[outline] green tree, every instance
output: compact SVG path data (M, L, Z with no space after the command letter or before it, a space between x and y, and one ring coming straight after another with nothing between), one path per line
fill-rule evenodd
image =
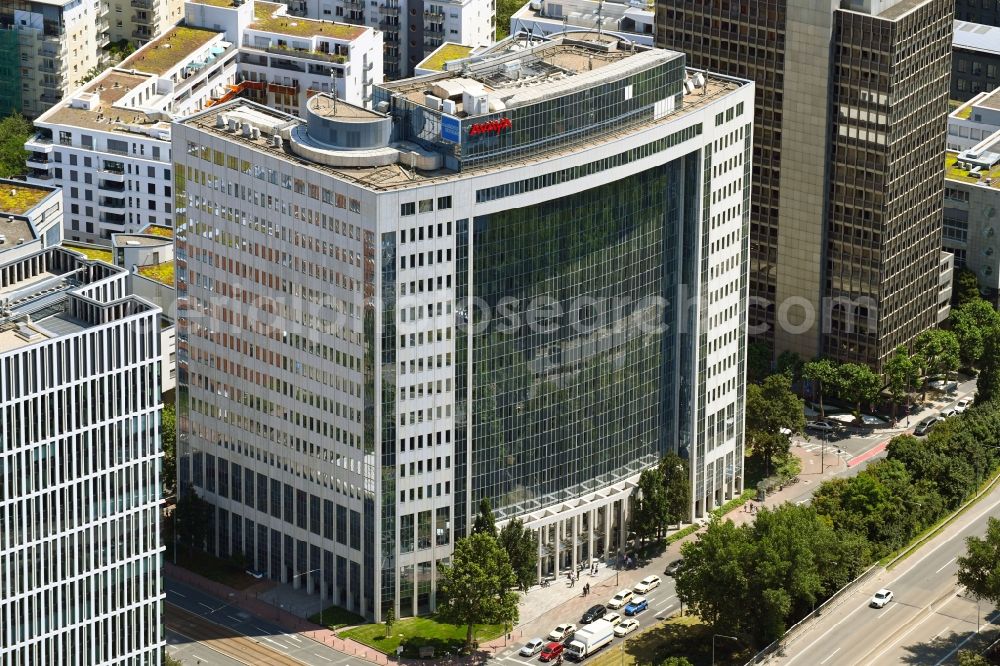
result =
M901 404L909 404L910 395L917 387L920 373L918 365L903 346L899 346L886 363L885 370L887 389L892 399L893 405L893 419L897 419L897 407Z
M761 383L771 372L771 368L772 352L765 342L751 342L747 348L747 370L748 380L753 383Z
M387 639L391 634L392 628L395 622L395 614L393 605L389 603L384 615L385 635Z
M670 656L665 660L660 662L660 666L693 666L692 662L685 657L679 656Z
M990 666L990 664L985 657L971 650L959 650L958 655L958 666Z
M987 331L984 335L984 349L980 361L981 369L977 379L977 390L975 402L978 405L1000 398L1000 326Z
M511 17L524 5L518 0L498 0L496 4L496 42L510 35L510 29Z
M536 580L538 576L537 567L537 542L531 530L525 527L523 521L519 518L515 518L506 523L499 533L498 539L507 554L516 576L519 589L526 591Z
M494 516L492 510L489 498L483 497L480 502L479 511L473 525L472 534L485 533L496 538L497 533Z
M639 492L635 505L631 528L639 540L646 541L660 537L670 521L669 506L663 475L658 467L653 467L642 471L638 482Z
M785 374L789 376L794 386L802 377L804 362L800 355L795 352L786 350L779 355L776 361L776 368L778 372Z
M837 369L837 376L836 380L838 395L843 399L854 404L854 415L856 419L860 419L861 403L870 403L877 398L882 384L880 378L867 365L852 363L843 363Z
M975 367L984 353L984 338L988 331L1000 325L1000 315L990 303L980 298L976 298L967 302L952 310L950 319L951 329L954 333L959 345L961 362L967 367Z
M914 356L919 359L918 363L923 370L925 380L924 385L924 396L926 398L927 378L939 374L946 374L957 369L960 362L960 352L958 340L953 332L940 329L929 329L919 334L914 341Z
M764 459L766 470L773 458L787 453L790 445L789 433L801 433L805 424L802 401L791 391L791 382L788 376L780 373L769 376L759 385L751 384L747 386L746 399L746 424L747 438L752 450Z
M976 275L973 271L963 268L958 271L955 280L955 292L959 306L974 300L981 298Z
M164 454L162 466L162 486L164 497L168 496L175 491L176 485L176 411L175 406L172 402L164 403L161 420L161 427L162 447Z
M437 605L438 618L444 622L467 627L466 647L471 648L474 638L474 624L515 624L518 618L518 593L511 590L517 585L517 579L506 552L496 538L487 533L479 532L456 542L451 565L444 568L439 584L439 597L445 600Z
M668 452L661 460L659 468L666 494L667 504L668 524L677 523L688 520L691 502L691 494L690 475L688 461L673 452Z
M184 666L182 661L167 654L166 649L163 652L162 666Z
M26 161L30 153L24 148L24 144L33 133L33 128L30 122L18 113L14 111L12 114L0 121L0 177L7 178L23 175L27 173Z
M210 534L214 508L194 491L192 487L188 487L184 494L178 499L174 513L175 534L181 543L199 550L204 550Z
M820 407L820 414L821 418L825 418L824 396L824 391L836 386L837 371L833 361L825 358L821 358L804 364L803 371L803 377L811 382L815 384Z
M984 538L973 536L966 539L966 555L958 558L958 569L957 576L958 582L979 598L987 600L1000 607L1000 519L990 516Z

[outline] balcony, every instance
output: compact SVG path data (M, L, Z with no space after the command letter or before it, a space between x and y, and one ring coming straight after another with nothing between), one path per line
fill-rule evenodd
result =
M153 25L155 22L155 15L148 13L132 13L131 19L134 24L141 25Z
M379 13L386 14L394 16L398 16L400 12L400 8L399 5L391 4L379 4Z
M365 8L366 4L364 0L344 0L344 5L347 7L353 7L361 9Z
M424 33L430 35L444 35L444 28L443 24L430 24L424 26Z
M130 6L137 9L152 10L158 5L157 1L153 0L130 0Z
M99 210L108 211L111 213L116 213L124 210L126 206L124 193L119 197L113 198L109 196L100 197L98 203Z
M136 30L131 33L133 38L147 41L152 39L153 35L148 31L140 30Z
M100 213L99 217L99 221L101 224L121 226L125 224L126 216L124 213Z
M60 60L58 61L44 62L38 66L38 70L43 73L57 74L62 75L66 73L67 67L66 63Z
M46 154L51 153L53 149L53 145L51 137L46 137L37 133L25 143L25 148L35 153L42 153Z
M383 20L378 23L378 28L386 32L398 32L401 26L398 21Z
M98 32L106 32L110 29L109 23L106 18L101 18L96 22L96 27Z
M43 93L40 98L40 101L45 104L49 104L49 105L58 103L62 99L62 95L60 94Z
M275 45L267 46L254 44L249 38L243 38L243 47L254 50L291 57L343 64L347 60L346 56L322 51L299 49ZM244 57L244 62L266 66L266 62L253 63ZM273 58L270 66L282 67ZM295 67L283 67L297 71L304 71Z
M297 95L300 87L296 81L293 85L286 85L275 83L269 83L267 86L268 91L275 93L290 95Z
M43 89L48 89L62 91L65 81L64 77L54 76L45 76L40 84Z
M445 15L443 11L431 9L426 9L424 13L425 18L436 20L444 20Z
M33 169L44 170L48 170L50 165L46 155L31 154L26 161L26 166Z
M106 192L121 193L125 191L125 186L124 182L118 182L101 178L98 180L98 186L101 190Z

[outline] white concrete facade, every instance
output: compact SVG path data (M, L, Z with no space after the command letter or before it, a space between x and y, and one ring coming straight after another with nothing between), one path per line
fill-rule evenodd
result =
M126 293L126 272L56 246L12 261L0 257L0 465L0 662L13 666L159 663L163 646L160 523L161 410L159 309Z
M307 122L248 103L232 102L184 120L174 128L173 141L184 185L178 188L178 294L179 404L189 405L179 453L179 476L217 507L215 546L221 555L243 551L259 569L377 620L391 602L398 618L434 609L436 572L471 525L480 496L493 498L499 520L525 516L542 541L555 544L547 566L614 556L625 544L631 495L639 473L667 450L682 450L692 463L693 517L700 517L742 491L748 188L753 85L691 73L688 93L680 54L622 52L611 61L670 69L672 91L647 109L647 121L610 136L599 132L584 141L474 167L452 168L443 128L420 148L397 126L390 139L388 115L314 103ZM515 492L498 487L490 447L472 418L486 390L471 369L485 343L466 322L477 298L491 298L472 276L474 264L489 261L489 248L476 237L487 220L552 208L638 174L670 173L685 193L684 239L663 240L665 256L678 258L671 289L670 381L662 386L660 443L616 449L614 469L567 487L559 480L532 488L534 471ZM376 104L389 95L412 113L428 113L421 91L459 79L448 73L376 88ZM618 70L608 68L538 83L550 95L567 94L567 105ZM462 114L463 160L495 159L478 153L482 125ZM353 151L331 142L327 131L363 127ZM640 308L623 320L620 344L639 339ZM538 465L546 453L522 450L500 466ZM500 51L475 62L484 77L511 53ZM258 130L248 138L228 126L234 118ZM428 115L406 127L436 127ZM572 452L572 443L555 437L553 445ZM626 96L632 89L616 77Z
M534 36L545 36L575 29L588 29L614 34L642 45L649 46L654 45L654 11L643 2L604 2L600 0L531 0L510 17L510 34L529 33Z

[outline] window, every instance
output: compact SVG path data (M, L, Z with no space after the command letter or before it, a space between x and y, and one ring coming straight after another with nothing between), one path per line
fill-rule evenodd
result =
M409 216L415 214L416 206L415 202L409 202L401 205L400 212L401 216Z
M419 203L419 212L422 213L431 212L434 210L433 201L431 198L426 200L421 200Z
M359 200L353 198L349 200L349 209L351 212L360 213L361 211L361 204Z
M439 197L437 201L437 205L438 209L448 209L452 208L452 196L446 196L444 197Z

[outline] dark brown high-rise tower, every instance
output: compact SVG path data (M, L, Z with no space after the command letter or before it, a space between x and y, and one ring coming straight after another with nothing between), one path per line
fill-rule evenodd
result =
M843 360L867 363L878 370L896 345L905 345L948 312L942 304L940 232L943 176L939 165L945 146L953 3L948 0L743 0L657 0L657 45L686 52L689 65L756 81L754 153L751 207L750 330L773 345L777 353L788 349L808 358L824 354Z

